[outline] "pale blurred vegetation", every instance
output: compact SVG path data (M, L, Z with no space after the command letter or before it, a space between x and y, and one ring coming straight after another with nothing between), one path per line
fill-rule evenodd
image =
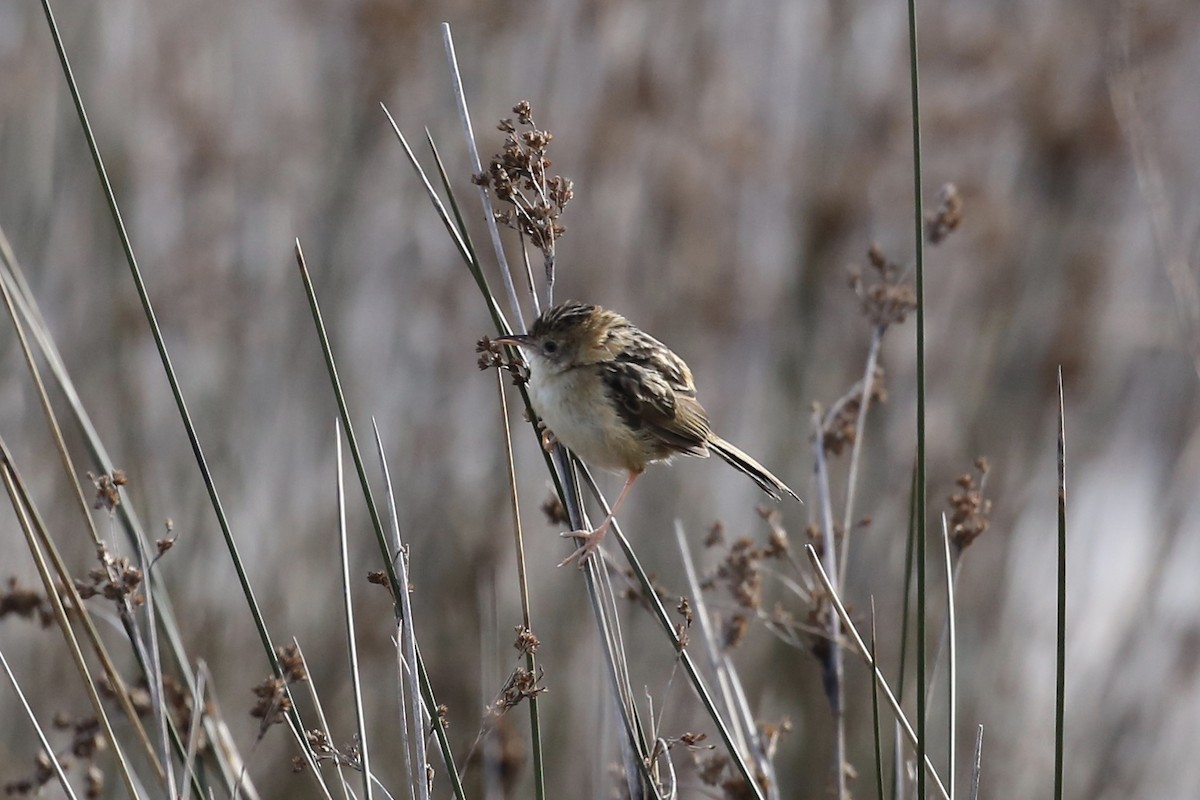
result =
M59 3L58 17L152 297L260 601L276 638L299 637L343 739L353 731L334 562L333 401L290 249L303 240L361 433L376 416L397 478L401 522L412 549L418 634L460 754L515 659L510 632L519 621L494 375L478 373L472 344L490 328L482 302L425 199L378 105L385 102L414 142L430 127L466 199L474 200L437 25L451 22L481 150L499 145L494 123L522 98L554 135L554 169L576 181L559 255L558 295L613 305L688 358L716 427L811 497L810 404L829 404L861 376L869 334L844 276L874 242L898 262L913 259L905 8L898 2L403 2L135 2ZM992 460L993 527L967 552L959 585L962 753L968 753L976 721L985 723L984 797L1048 796L1053 756L1054 372L1062 364L1066 383L1071 537L1067 788L1073 798L1186 797L1200 792L1200 615L1200 448L1191 302L1165 268L1171 257L1194 266L1200 205L1200 6L1181 0L1113 4L1076 0L920 1L926 206L944 182L956 182L966 203L963 228L927 254L931 508L981 453ZM290 773L291 744L280 729L256 747L249 688L267 671L108 216L39 7L0 3L0 217L82 395L129 484L128 498L151 525L171 516L181 539L163 563L191 653L210 664L223 710L266 796L309 796L310 783ZM568 551L538 510L547 482L532 435L516 442L530 560L534 628L541 640L549 786L596 787L606 757L593 758L608 705L580 575L553 565ZM851 545L849 597L861 614L875 595L884 651L894 664L907 490L914 443L914 351L910 324L891 330L883 353L890 397L868 426L858 509L875 520ZM696 547L717 517L734 533L763 534L754 487L713 463L690 461L650 472L625 507L625 526L647 562L675 592L683 587L671 522L680 517ZM823 797L830 777L829 713L814 660L755 628L737 658L763 720L793 719L777 759L786 796ZM81 575L92 554L76 517L10 327L0 334L0 428ZM9 618L0 635L40 713L87 711L57 634ZM639 655L635 679L665 704L667 733L704 727L654 625L631 605L626 631ZM383 591L360 581L359 622L376 725L385 737L396 715L390 613ZM0 779L27 773L36 750L6 686L0 693ZM849 657L852 759L870 796L869 704L862 667ZM0 515L3 575L36 581L11 513ZM359 574L379 566L360 502L351 508ZM1139 179L1127 132L1133 124L1163 185ZM799 541L813 502L784 506L784 523ZM1125 119L1113 111L1113 76L1132 89ZM1127 73L1117 55L1122 39L1131 47Z

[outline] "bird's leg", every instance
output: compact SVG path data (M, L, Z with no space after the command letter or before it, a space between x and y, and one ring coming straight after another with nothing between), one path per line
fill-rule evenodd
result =
M580 570L592 552L596 550L633 485L643 472L631 471L610 512L598 527L591 531L573 531L561 533L562 537L570 537L584 540L582 545L558 565L560 567L578 560Z
M539 420L538 424L541 434L541 446L547 453L552 452L558 441L556 435L547 427L544 421Z

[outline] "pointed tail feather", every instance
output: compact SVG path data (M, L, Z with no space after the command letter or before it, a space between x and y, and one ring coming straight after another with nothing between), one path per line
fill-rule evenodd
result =
M803 502L796 493L757 461L737 447L715 435L711 435L708 444L709 448L729 464L752 479L763 491L777 500L782 500L782 493L786 493L799 501Z

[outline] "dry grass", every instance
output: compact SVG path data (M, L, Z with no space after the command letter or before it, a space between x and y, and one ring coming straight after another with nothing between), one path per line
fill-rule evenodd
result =
M873 331L903 285L912 240L903 9L894 5L769 4L753 15L728 2L488 7L371 1L335 9L247 4L196 11L185 4L56 10L167 341L264 615L280 642L298 638L328 718L327 755L352 765L355 726L338 592L332 398L291 254L294 236L304 239L354 418L376 417L393 474L398 518L408 544L417 635L473 797L488 766L511 797L531 796L525 715L506 714L465 765L486 713L526 662L510 631L522 622L494 377L477 373L472 345L493 327L377 107L385 101L406 133L432 128L461 198L474 199L436 26L451 21L481 148L495 148L489 122L526 96L555 136L553 170L573 177L576 191L557 250L557 293L617 307L688 359L719 429L802 491L810 505L760 518L754 487L700 461L648 473L622 514L627 535L675 610L688 581L671 533L678 517L693 548L719 518L729 543L698 555L698 571L715 576L708 600L756 718L778 726L766 734L785 796L824 797L834 747L819 651L829 614L806 569L770 550L783 529L798 554L820 489L801 480L813 467L809 408L821 403L838 542L843 596L862 630L875 597L881 662L895 670L915 398L910 323L892 327L878 348L886 385L867 366ZM1200 14L1185 1L1131 4L1119 19L1092 2L1066 1L1014 11L1008 3L921 6L928 233L948 238L927 254L930 503L975 543L957 565L960 789L979 722L984 722L982 796L1044 797L1052 784L1055 367L1064 367L1073 462L1066 794L1099 798L1192 796L1200 782L1193 750L1200 702L1196 649L1196 355L1187 281L1195 276L1198 99L1189 82L1200 68ZM270 674L133 292L38 9L19 4L1 11L0 220L64 362L126 482L117 493L152 533L174 542L152 571L171 591L181 639L210 669L208 704L177 687L158 708L127 687L158 748L154 714L171 714L186 740L195 707L216 710L261 796L320 796L310 777L291 774L296 741L276 728L261 737L250 688ZM616 727L580 575L553 566L567 551L538 507L547 493L542 453L513 421L538 675L513 692L541 691L547 786L599 796L614 776ZM125 679L137 674L113 601L137 596L137 554L122 543L98 575L95 546L73 500L15 336L0 337L0 431L70 570L98 595L87 601ZM86 784L90 703L62 641L39 626L52 618L15 516L0 517L3 552L0 646L28 698L57 748L77 750L71 779ZM640 610L644 589L615 575L631 686L654 696L653 718L687 797L718 751L658 624ZM352 578L364 686L387 687L365 705L376 772L391 789L405 786L397 723L391 594L365 580L381 563L361 502L348 501ZM846 659L846 728L856 796L873 793L869 681L859 661ZM7 685L1 691L0 785L35 778L37 749ZM90 455L78 424L62 423L79 487L114 473ZM101 539L117 543L121 510L92 512ZM112 797L121 787L109 750L98 755ZM945 731L942 693L931 696L931 734ZM979 452L991 468L955 482ZM846 464L865 432L853 491ZM48 379L56 412L72 419L57 384ZM488 240L475 209L467 222L477 244ZM702 644L682 610L670 622Z

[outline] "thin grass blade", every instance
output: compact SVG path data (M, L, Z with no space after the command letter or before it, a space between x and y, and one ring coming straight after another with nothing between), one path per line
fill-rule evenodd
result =
M66 795L73 800L78 799L53 748L46 737L43 727L39 723L5 657L2 649L0 649L0 665L3 669L13 689L15 694L31 724L40 743L42 750L50 764L61 787Z
M522 609L522 622L525 632L532 632L531 611L525 560L525 553L511 433L508 421L508 410L503 381L503 374L497 369L497 385L509 482L509 490L513 520L519 595ZM530 743L532 754L535 797L539 800L545 799L544 770L538 697L534 694L528 698L530 717ZM526 668L536 681L538 673L535 653L531 647L525 650Z
M452 34L448 22L441 25L443 42L451 72L453 91L463 128L473 173L477 175L483 172L482 166L474 136L460 71L455 54ZM515 285L500 238L490 195L485 186L479 186L480 194L485 218L505 288L508 295L512 314L522 332L527 328L516 291Z
M872 718L874 761L877 795L878 800L883 800L884 794L884 785L882 759L881 726L878 697L878 688L872 680L871 693ZM876 611L874 597L871 596L871 621L870 660L872 664L877 663Z
M876 662L871 659L870 652L821 563L820 558L811 544L807 544L805 551L819 580L829 594L830 599L857 651L872 671L876 684L887 699L895 717L911 743L917 745L918 735L908 720ZM945 800L949 800L949 795L927 754L923 761L925 769L918 772L927 772L933 779L938 792Z
M951 800L955 797L956 755L957 689L957 644L954 587L954 563L951 553L950 537L947 517L943 512L942 519L946 589L946 627L948 634L948 737L947 745L948 751L947 782Z
M373 796L367 730L362 695L362 684L355 632L346 525L343 460L340 431L335 421L336 484L338 516L339 550L341 568L342 592L347 651L357 727L361 771L363 778L364 800L371 800Z
M1056 653L1055 753L1055 763L1054 794L1055 800L1062 800L1063 794L1064 760L1066 644L1067 556L1065 409L1062 370L1060 365L1057 378L1058 398L1058 429L1057 452L1058 475L1057 520L1058 547L1056 592L1057 596Z

